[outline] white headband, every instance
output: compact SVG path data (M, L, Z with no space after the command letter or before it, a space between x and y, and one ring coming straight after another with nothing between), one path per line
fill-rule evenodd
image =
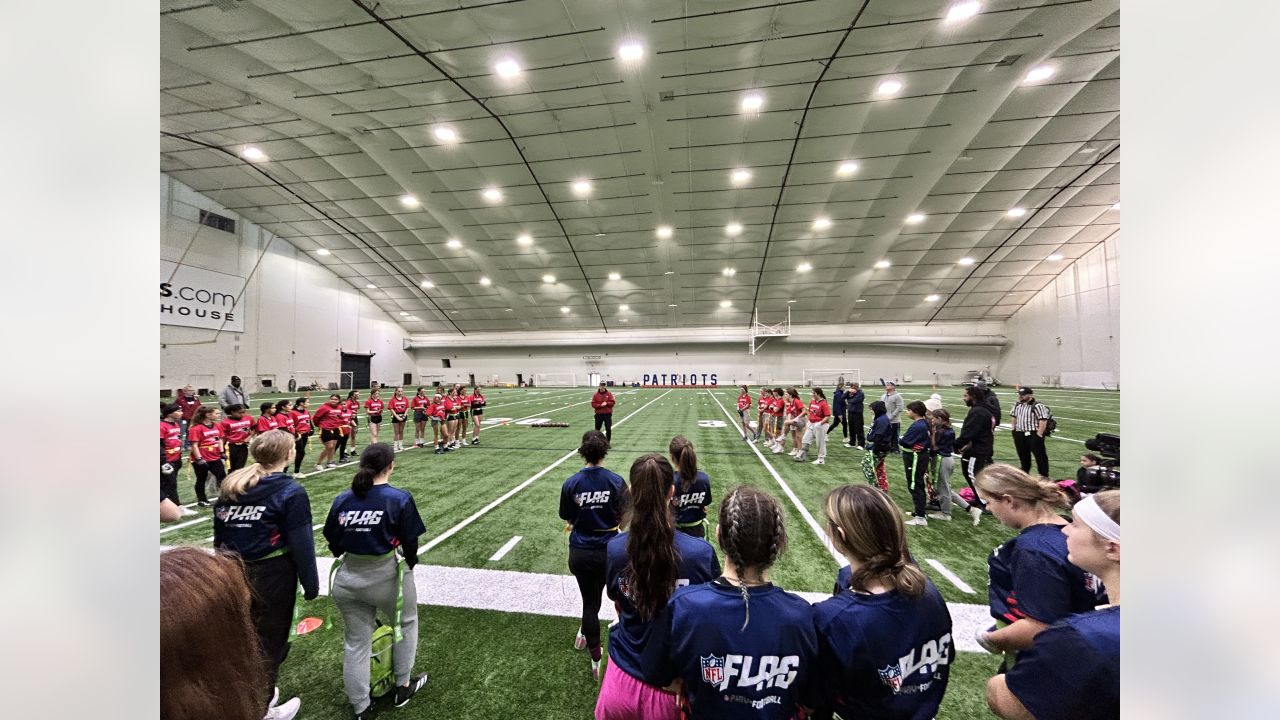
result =
M1089 496L1079 502L1072 508L1075 516L1100 535L1108 540L1115 542L1120 542L1120 526L1107 515L1098 505L1093 496Z

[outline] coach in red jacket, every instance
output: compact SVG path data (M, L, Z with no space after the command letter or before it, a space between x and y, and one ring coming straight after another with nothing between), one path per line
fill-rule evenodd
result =
M605 383L601 381L597 393L593 395L591 403L595 413L595 428L598 432L603 426L606 439L611 441L612 413L616 401L613 395L608 391Z

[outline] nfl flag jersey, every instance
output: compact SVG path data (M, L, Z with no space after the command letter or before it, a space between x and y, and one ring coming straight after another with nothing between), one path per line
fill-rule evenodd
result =
M406 564L411 567L417 563L417 540L426 530L411 493L387 484L373 485L365 498L360 498L350 489L342 492L335 498L325 522L323 533L332 554L337 557L345 553L367 556L383 555L403 546Z
M1099 583L1095 578L1067 561L1066 538L1059 525L1039 524L1026 528L1018 535L995 549L989 557L989 600L992 617L1012 623L1026 616L1050 625L1072 614L1092 610L1098 603Z
M676 509L676 520L678 525L687 525L699 523L707 517L706 509L712 502L712 495L709 478L704 472L699 471L687 491L681 489L681 480L679 472L675 472L675 493L673 499Z
M311 509L306 490L289 475L282 473L273 473L263 477L235 500L218 499L214 507L214 547L235 551L247 561L259 560L285 548L297 568L299 580L308 599L318 595L318 579L313 538Z
M1100 720L1120 718L1120 608L1116 606L1075 615L1054 624L1037 635L1031 648L1020 653L1016 663L1006 676L1008 688L1038 720Z
M627 494L625 482L619 475L602 467L585 467L568 479L562 486L559 514L562 520L573 525L569 540L570 547L587 549L604 547L617 533Z

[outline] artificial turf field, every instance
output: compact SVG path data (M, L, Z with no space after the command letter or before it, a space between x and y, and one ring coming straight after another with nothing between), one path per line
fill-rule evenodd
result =
M437 456L427 448L399 453L391 483L413 492L427 528L418 573L420 602L440 589L443 604L420 607L418 667L431 673L431 685L404 709L374 703L381 716L404 718L590 718L597 691L585 655L571 648L578 621L562 610L576 606L577 594L571 580L523 575L531 572L568 577L566 536L557 514L560 485L582 465L574 451L583 432L593 428L589 387L490 390L480 445ZM685 434L696 446L700 468L709 474L716 501L737 484L757 484L782 500L790 544L772 572L772 580L786 590L829 594L839 565L796 506L797 501L822 528L821 501L833 485L865 481L860 470L861 451L841 447L837 432L829 438L827 465L815 466L763 450L763 461L742 438L734 423L737 388L726 386L712 390L615 388L613 448L603 464L625 478L631 462L647 452L664 452L672 436ZM977 528L958 510L953 521L908 528L911 553L919 560L935 560L974 591L968 594L926 562L921 565L950 603L985 604L987 553L1012 534L987 514ZM281 693L301 696L303 718L348 718L351 714L341 683L341 618L325 597L303 605L303 614L332 618L333 626L296 639L280 677ZM1119 432L1120 392L1076 390L1040 390L1036 397L1052 408L1059 428L1048 444L1053 478L1073 477L1084 440L1099 432ZM980 652L959 652L939 718L989 718L982 688L999 659ZM302 483L310 495L315 525L321 524L334 496L350 485L352 466L314 473L314 463L304 461ZM211 545L210 510L194 507L200 514L161 529L160 545ZM438 566L512 572L520 575L469 573L446 588L431 588L425 578ZM899 460L892 456L886 461L892 495L903 509L912 507ZM965 415L960 386L936 389L957 423ZM1018 464L1010 436L1006 429L996 434L996 461ZM178 489L184 501L194 501L190 468L184 465ZM902 386L904 400L926 399L934 390L927 386ZM518 423L542 418L571 424L566 428L534 428ZM1012 388L997 388L1005 415L1016 401ZM489 559L516 535L522 538L497 561ZM321 448L314 437L307 458L314 462ZM317 554L324 560L328 552L317 530ZM368 443L368 429L361 423L359 445ZM390 424L385 422L380 440L391 441ZM286 395L254 396L254 404ZM868 401L879 398L879 388L868 388ZM412 423L406 425L406 444L412 443ZM952 486L964 486L957 467ZM508 607L529 612L481 609ZM312 406L323 399L314 392Z

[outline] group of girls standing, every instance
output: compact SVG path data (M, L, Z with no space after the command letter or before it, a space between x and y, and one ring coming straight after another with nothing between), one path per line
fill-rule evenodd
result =
M777 454L784 452L787 440L791 440L792 449L790 455L796 462L807 462L809 445L816 445L817 457L811 464L824 465L826 456L826 434L834 418L822 388L812 388L810 401L807 407L796 388L762 388L757 402L756 427L752 429L750 421L751 395L747 386L743 384L737 403L744 441L759 442L763 435L763 444Z
M324 537L337 560L330 576L330 594L344 619L344 684L357 720L366 718L372 704L369 681L371 640L377 609L391 616L396 640L392 652L395 681L394 704L402 707L427 681L427 673L413 673L418 639L415 586L410 576L417 561L417 538L426 531L411 494L388 484L394 469L394 449L383 442L365 448L350 488L336 497L324 524ZM287 720L298 713L298 697L280 704L276 676L287 655L299 584L305 599L315 599L319 591L310 502L305 489L287 472L296 455L294 436L282 429L270 429L255 436L248 447L255 464L233 471L220 486L214 514L214 546L221 552L236 554L250 590L250 615L267 675L257 706L267 720ZM182 648L162 649L162 657L176 658ZM174 720L199 717L175 711Z
M434 454L440 454L471 445L478 445L480 429L487 401L481 388L477 386L467 387L455 384L443 393L438 391L430 396L425 387L419 387L413 398L406 397L401 388L396 388L388 405L393 425L393 448L397 451L404 451L404 432L411 413L414 426L413 448L426 447L426 427L429 422L432 429ZM371 408L369 422L372 429L375 422ZM470 428L471 440L466 440ZM376 422L382 422L379 414Z

